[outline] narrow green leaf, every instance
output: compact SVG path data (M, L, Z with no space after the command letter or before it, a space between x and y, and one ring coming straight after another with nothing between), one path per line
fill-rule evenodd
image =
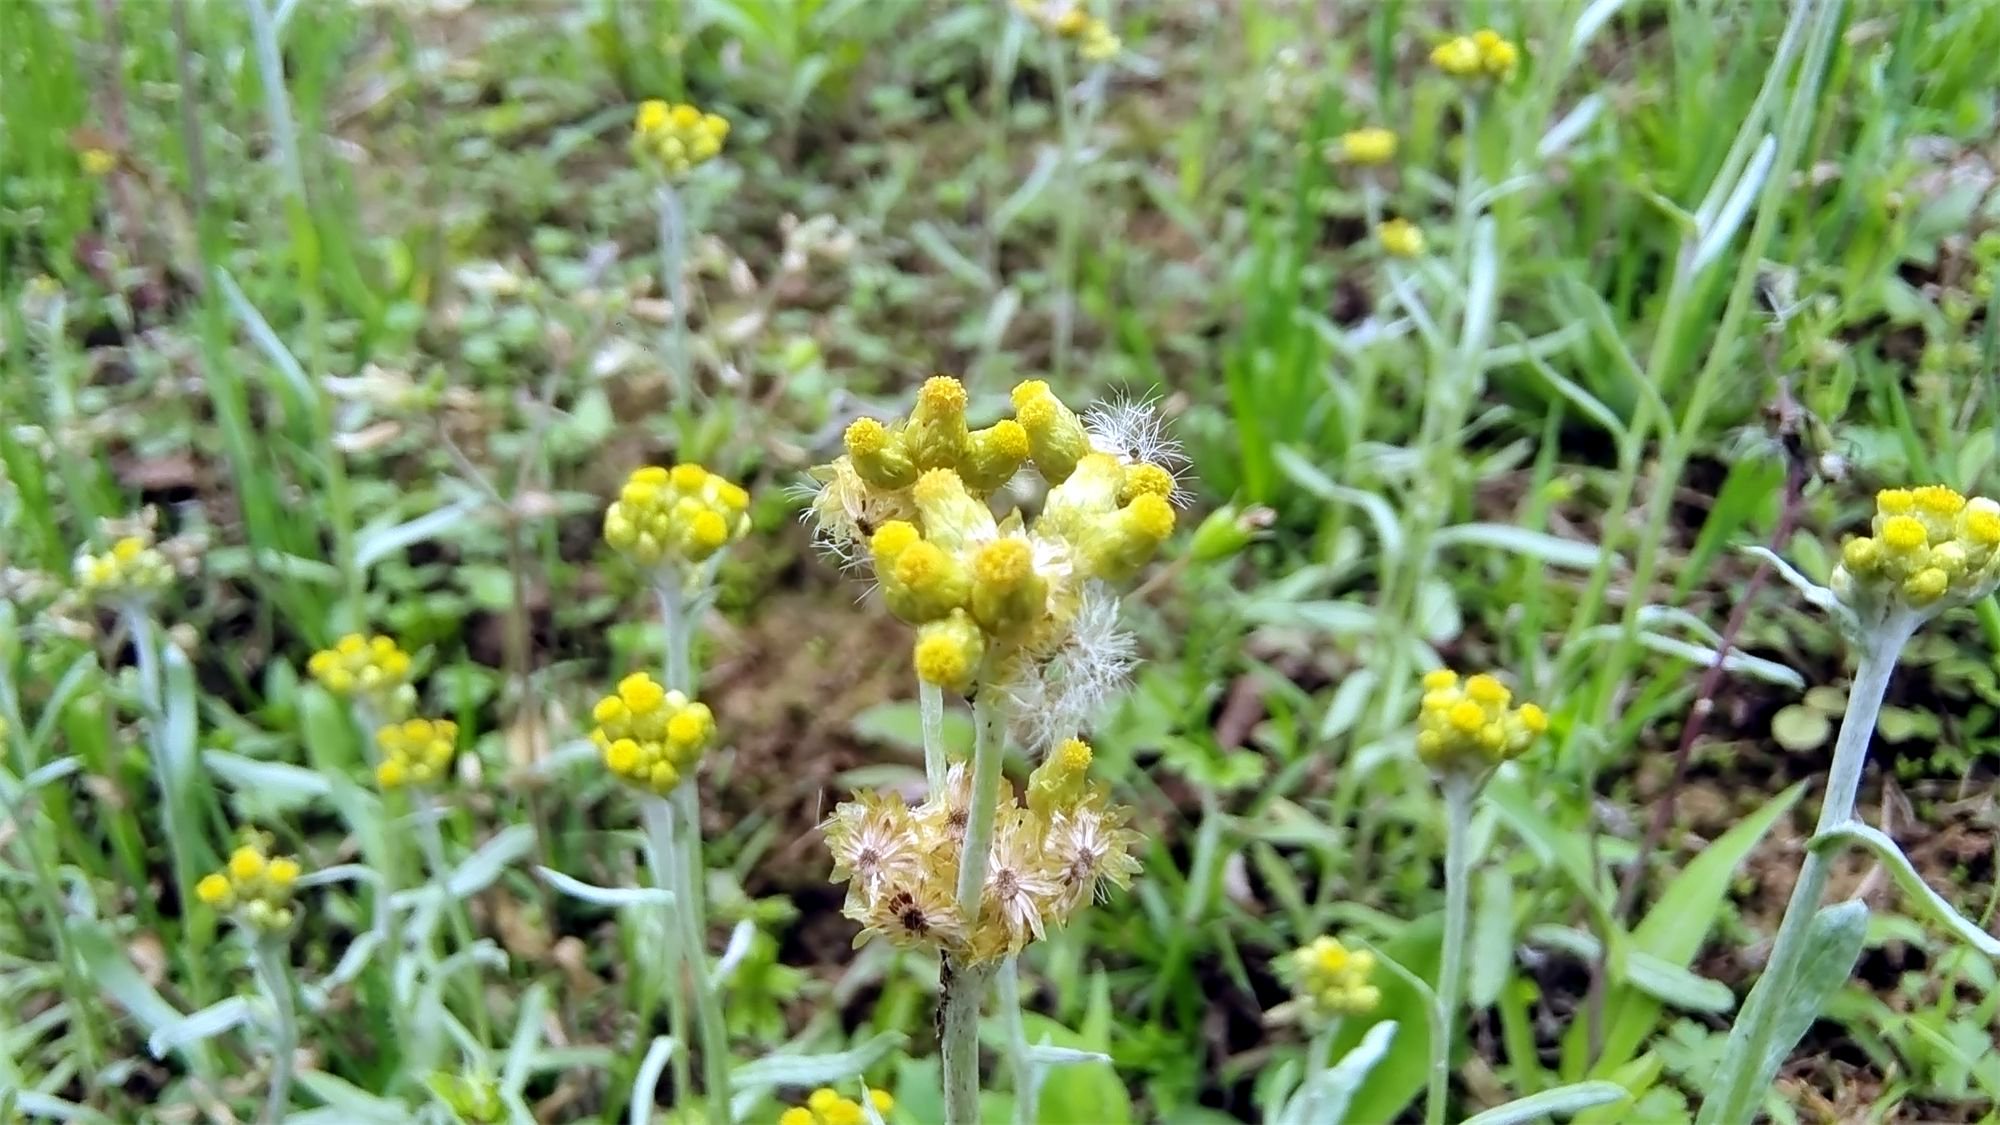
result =
M1490 548L1520 555L1552 566L1580 570L1594 570L1604 559L1603 547L1595 544L1566 539L1544 532L1499 523L1468 523L1442 529L1432 539L1437 549L1461 546ZM1622 565L1622 560L1613 555L1612 566Z
M1976 923L1966 918L1926 882L1894 840L1878 830L1857 822L1817 835L1810 845L1815 850L1822 850L1843 843L1861 844L1882 863L1901 890L1921 907L1924 915L1987 957L2000 959L2000 940Z
M1588 1081L1560 1087L1525 1097L1485 1111L1465 1120L1463 1125L1516 1125L1560 1115L1574 1114L1584 1110L1618 1101L1628 1096L1625 1088L1610 1081Z

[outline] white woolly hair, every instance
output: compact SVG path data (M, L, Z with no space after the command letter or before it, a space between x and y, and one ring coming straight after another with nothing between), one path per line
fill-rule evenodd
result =
M1049 652L1027 662L1018 677L1006 687L1014 737L1032 753L1044 753L1063 740L1087 730L1100 710L1124 690L1138 661L1135 637L1119 628L1119 602L1099 584L1093 583L1084 593L1081 604L1066 636Z
M1165 470L1175 479L1176 485L1169 499L1177 506L1184 506L1192 498L1179 485L1179 475L1190 463L1180 442L1171 435L1165 417L1157 408L1158 397L1142 397L1121 393L1088 408L1082 420L1093 449L1118 458L1123 463L1149 462Z

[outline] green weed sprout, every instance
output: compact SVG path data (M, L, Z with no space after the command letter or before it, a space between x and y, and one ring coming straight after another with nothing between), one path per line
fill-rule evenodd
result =
M1821 907L1835 848L1854 842L1866 847L1940 923L1990 956L2000 957L2000 943L1928 889L1893 840L1857 820L1855 803L1880 708L1900 653L1919 627L1948 608L1968 605L1991 595L2000 581L2000 502L1935 485L1913 488L1880 491L1869 534L1846 541L1828 587L1817 586L1771 555L1781 572L1814 604L1831 612L1857 653L1857 664L1836 743L1820 815L1765 969L1732 1028L1723 1067L1697 1118L1699 1125L1727 1125L1752 1119L1778 1068L1836 987L1845 981L1859 952L1868 912L1858 901Z
M892 423L864 417L847 428L844 456L818 470L812 512L821 539L843 558L871 568L889 611L915 628L912 658L920 683L929 799L911 808L895 793L865 794L838 807L825 826L836 881L848 882L847 912L871 936L941 957L940 1017L947 1123L968 1125L978 1119L977 1019L988 982L1011 971L1011 958L1109 887L1125 887L1138 870L1128 816L1088 774L1091 749L1078 737L1132 666L1130 639L1118 631L1116 590L1151 560L1174 529L1180 453L1145 404L1117 403L1078 416L1041 381L1023 382L1012 391L1013 417L976 430L968 426L966 388L955 378L937 376L925 382L909 415ZM976 739L971 762L948 762L941 733L945 690L971 697ZM1028 466L1049 486L1041 513L1030 522L1017 510L994 515L995 496ZM1042 758L1018 796L1001 774L1009 732ZM1017 1113L1033 1121L1032 1091L1018 1089Z

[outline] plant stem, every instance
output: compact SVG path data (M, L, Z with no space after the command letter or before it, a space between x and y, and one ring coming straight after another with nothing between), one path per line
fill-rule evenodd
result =
M947 956L941 963L938 1029L941 1045L944 1094L945 1125L980 1125L978 1027L981 1005L992 970L987 968L954 969Z
M670 305L671 329L668 354L677 401L677 413L693 406L694 380L689 358L686 299L684 273L688 232L684 208L677 189L672 183L663 183L656 194L663 285Z
M255 973L272 1006L274 1021L271 1027L273 1056L272 1069L263 1118L264 1125L276 1125L283 1121L289 1104L295 1057L299 1036L292 979L286 959L286 944L280 935L260 935L254 940L253 955Z
M1763 974L1749 996L1731 1033L1724 1064L1697 1120L1703 1124L1749 1121L1763 1092L1758 1087L1782 1003L1798 981L1809 923L1818 909L1832 870L1828 852L1808 849ZM1849 825L1880 708L1900 653L1922 619L1898 610L1870 630L1863 642L1836 745L1815 836Z
M683 959L683 928L678 924L681 905L678 897L681 867L672 807L665 798L647 797L642 799L641 806L648 860L655 886L677 896L666 908L666 941L661 958L666 985L670 1033L680 1048L672 1056L675 1090L680 1094L692 1089L691 1053L687 1005L677 982ZM642 1028L649 1024L652 1009L649 995L640 1012Z
M1052 374L1059 382L1067 376L1072 345L1075 311L1075 266L1079 223L1085 208L1079 167L1079 137L1071 97L1066 42L1055 36L1043 36L1050 58L1051 75L1060 136L1060 170L1067 198L1059 209L1055 275L1056 301Z
M1007 1028L1008 1062L1013 1084L1015 1125L1037 1125L1040 1086L1030 1062L1024 1022L1021 1015L1017 957L1009 957L1003 960L996 975L996 1001Z
M1441 782L1447 815L1447 842L1445 862L1445 923L1439 979L1435 995L1436 1026L1431 1039L1431 1058L1426 1114L1427 1125L1441 1125L1445 1120L1450 1072L1450 1031L1455 1019L1465 953L1471 860L1469 833L1473 800L1480 784L1479 779L1459 772L1446 776Z
M981 893L988 866L990 841L995 822L1004 755L1001 708L990 700L997 692L989 685L982 685L973 699L976 734L973 765L973 779L957 887L959 905L968 926L977 925Z
M450 890L450 870L441 825L444 809L428 791L415 790L414 813L420 824L419 837L441 909L447 914L453 933L453 939L460 951L471 950L476 940L465 905ZM472 961L468 975L460 978L461 1000L467 1007L471 1024L482 1044L492 1044L488 1012L478 977L479 969L477 961ZM430 943L427 935L423 946L428 950Z
M925 769L928 789L932 796L942 791L947 767L947 760L943 731L944 701L941 687L919 679L919 694Z
M721 1125L731 1123L729 1040L719 998L707 964L704 872L696 780L692 775L685 777L668 798L647 798L644 811L648 836L653 845L656 878L674 893L673 923L679 926L678 942L685 957L681 962L696 1018L710 1122ZM678 570L660 574L655 584L666 635L665 687L693 696L697 685L692 660L693 604Z

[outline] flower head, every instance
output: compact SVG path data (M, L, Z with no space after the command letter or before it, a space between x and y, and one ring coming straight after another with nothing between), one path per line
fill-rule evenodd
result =
M1483 28L1470 35L1455 36L1438 45L1431 53L1431 61L1440 71L1457 78L1470 80L1481 79L1502 83L1513 76L1518 66L1520 55L1519 46L1490 28Z
M147 601L171 584L174 570L165 556L154 544L150 534L123 535L114 541L109 549L100 554L80 553L73 563L73 576L79 591L88 599L104 602Z
M822 1087L813 1091L803 1104L785 1109L778 1118L779 1125L863 1125L868 1119L866 1111L859 1101L845 1097L832 1088ZM885 1090L870 1088L866 1091L868 1100L878 1115L888 1115L895 1103L894 1098Z
M1370 982L1375 966L1375 955L1365 950L1350 950L1333 937L1322 936L1279 959L1276 968L1293 988L1293 1005L1314 1022L1322 1023L1348 1015L1363 1014L1373 1011L1380 1002L1380 989Z
M730 123L718 114L704 112L692 105L667 103L658 99L640 103L635 115L631 146L635 157L653 167L670 179L683 179L691 170L719 155L730 129Z
M1015 0L1014 8L1049 33L1075 44L1079 55L1087 61L1099 62L1114 58L1122 48L1122 42L1103 20L1089 14L1077 0Z
M411 683L412 659L392 638L382 635L366 636L356 633L343 636L331 648L315 652L308 661L308 671L326 690L339 698L361 702L374 710L380 718L397 718L407 714L415 705L415 690Z
M1879 492L1870 535L1850 539L1843 545L1840 562L1832 577L1831 587L1854 611L1871 620L1901 609L1926 615L1983 598L2000 584L2000 503L1985 497L1968 498L1946 486L1932 485L1911 489L1889 489Z
M376 741L382 756L376 770L378 784L385 790L407 786L422 787L433 785L443 780L455 752L458 728L452 721L414 718L402 722L385 725L377 730Z
M749 531L748 496L744 489L696 464L683 463L670 469L650 465L633 472L605 514L604 537L608 544L640 566L651 569L704 563Z
M622 679L614 693L601 698L592 711L595 727L590 736L608 770L629 783L662 797L672 791L684 778L690 776L704 751L713 741L716 729L713 714L706 705L690 700L683 692L666 690L648 674L640 671Z
M1386 252L1396 257L1414 258L1424 254L1427 244L1422 229L1408 219L1392 218L1378 224L1376 232L1378 241Z
M295 917L290 905L303 869L292 857L270 855L268 840L256 835L231 853L222 868L202 878L195 887L196 896L210 908L231 914L242 924L260 932L277 933L290 929Z
M1398 146L1397 134L1386 128L1371 126L1344 133L1339 139L1336 155L1344 162L1364 166L1384 165L1394 159Z
M1523 754L1547 728L1547 714L1533 702L1511 707L1512 692L1491 675L1479 674L1462 679L1452 670L1438 669L1424 676L1425 691L1420 710L1417 749L1419 757L1437 773L1480 773Z

